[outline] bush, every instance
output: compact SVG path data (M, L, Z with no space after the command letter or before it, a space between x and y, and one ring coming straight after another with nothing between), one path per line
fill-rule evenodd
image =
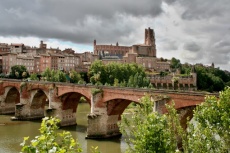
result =
M46 117L45 119L44 117L41 125L40 132L41 135L34 137L36 138L30 141L31 143L27 145L28 144L26 144L29 138L30 137L24 137L24 139L23 143L20 144L22 147L21 151L24 153L35 153L39 152L44 153L44 152L55 153L78 153L82 152L82 150L79 144L73 139L71 134L70 133L70 132L63 131L62 133L57 133L58 125L57 125L60 121L59 119L53 118L48 118Z

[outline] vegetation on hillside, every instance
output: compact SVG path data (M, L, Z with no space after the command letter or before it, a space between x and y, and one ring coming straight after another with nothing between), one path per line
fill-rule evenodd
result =
M204 66L201 64L192 65L187 63L183 64L181 64L179 59L172 58L171 62L171 66L172 70L176 71L176 69L179 69L182 75L189 75L191 71L195 71L197 74L197 86L198 90L203 90L211 92L215 91L219 91L223 90L226 86L230 86L230 73L226 71L224 71L218 68L214 68L213 66Z
M120 127L122 132L126 139L128 146L127 151L128 153L137 152L153 153L162 152L170 153L173 152L186 152L184 153L195 152L203 153L210 152L215 152L224 153L230 151L230 127L229 129L230 121L229 122L230 114L230 89L228 86L224 91L220 92L220 96L221 97L217 98L213 96L206 97L205 102L203 103L195 109L193 118L194 122L188 122L188 127L187 131L183 130L180 124L179 117L176 110L171 106L167 105L168 113L163 115L156 112L152 112L153 108L153 102L151 102L150 97L146 96L141 99L141 105L137 105L136 110L134 110L132 115L132 119L127 119L124 115L122 119Z

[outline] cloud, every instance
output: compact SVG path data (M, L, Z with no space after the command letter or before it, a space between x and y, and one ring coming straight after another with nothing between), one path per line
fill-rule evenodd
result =
M0 3L0 30L1 42L6 38L34 38L46 40L51 44L51 40L55 40L57 43L52 43L58 45L58 43L84 45L92 47L93 41L95 38L98 44L114 44L119 41L119 45L128 45L144 43L144 29L149 27L154 28L156 38L157 56L159 57L170 58L174 57L179 58L182 62L203 63L211 64L213 61L216 65L230 69L229 56L230 48L230 1L226 0L144 0L140 1L126 0L86 0L82 1L78 0L30 0L25 2L24 0L2 0ZM29 45L29 42L21 42ZM81 50L80 48L75 46L74 48Z
M196 52L200 51L201 47L194 42L189 42L185 44L184 45L184 49L189 51Z
M1 1L0 9L1 11L0 21L5 21L0 24L0 32L2 36L35 36L43 38L55 38L60 40L71 41L77 43L83 43L87 44L92 43L93 39L100 38L102 43L116 42L119 38L128 37L134 30L138 26L132 18L141 20L148 17L152 18L161 14L162 10L161 6L162 2L161 0L147 0L134 2L131 0L93 0L95 1L87 0L82 1L78 0L31 0L25 3L23 0L13 1L15 0L9 0L5 1Z
M177 1L184 9L184 11L181 16L182 16L183 19L188 20L195 20L208 19L214 17L220 17L224 15L229 12L230 1L224 0L201 0L203 1L199 0L177 0Z

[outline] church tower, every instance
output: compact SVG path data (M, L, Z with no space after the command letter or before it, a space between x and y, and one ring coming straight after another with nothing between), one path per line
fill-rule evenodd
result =
M147 28L149 29L145 29L145 45L152 45L150 46L155 45L155 35L153 29Z
M151 46L151 56L157 57L156 56L156 51L155 38L155 34L153 29L150 29L150 27L147 29L145 29L145 43L144 44L148 46Z

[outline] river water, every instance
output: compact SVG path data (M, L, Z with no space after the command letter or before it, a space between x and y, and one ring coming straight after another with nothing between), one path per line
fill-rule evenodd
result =
M0 115L0 153L16 153L20 152L21 148L20 144L23 140L23 137L29 136L31 141L36 135L39 135L39 130L41 123L41 121L11 121L10 118L14 115ZM127 146L124 141L124 137L111 139L103 140L97 140L85 139L87 127L87 113L88 115L90 111L90 107L89 104L84 103L80 103L78 106L77 113L77 124L79 124L75 126L65 127L60 129L60 131L63 130L70 131L74 138L77 139L83 149L83 153L90 153L91 151L91 147L94 146L98 146L100 151L103 153L124 153Z

